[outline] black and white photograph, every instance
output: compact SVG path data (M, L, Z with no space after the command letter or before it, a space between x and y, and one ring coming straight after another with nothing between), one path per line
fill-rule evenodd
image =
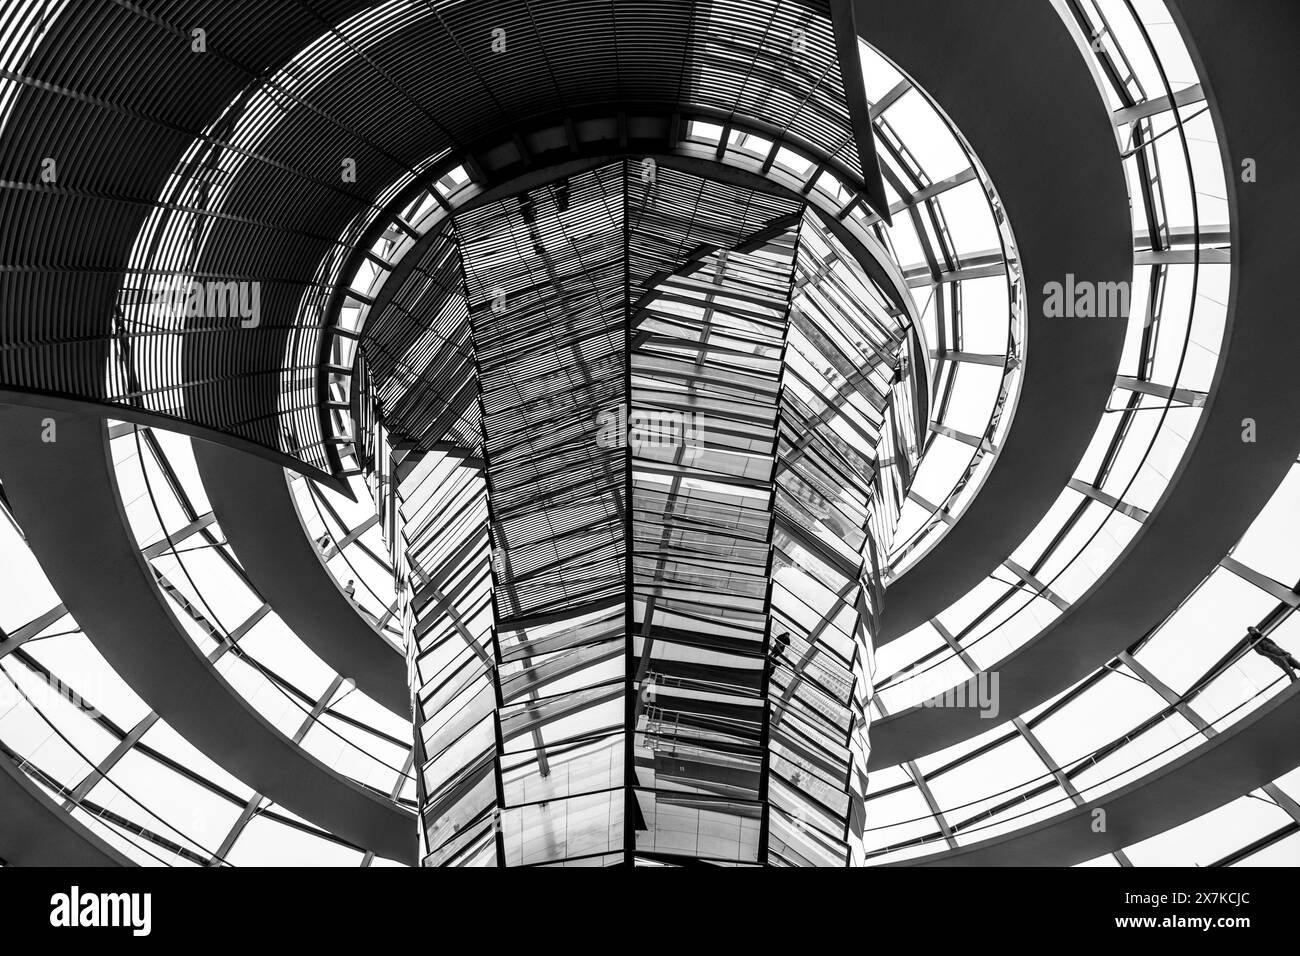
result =
M897 918L938 897L976 918L1010 906L1020 930L1158 945L1200 934L1221 946L1295 925L1288 885L1300 860L1300 326L1294 289L1300 213L1300 0L0 0L0 901L14 930L79 940L191 939L208 934L212 900L241 901L248 923L210 929L283 946L301 908L323 906L322 943L399 908L413 938L434 899L447 920L540 921L538 893L623 895L622 877L513 875L325 873L328 869L884 868L797 887L810 905ZM732 891L754 903L787 889L711 874L686 909L708 924Z

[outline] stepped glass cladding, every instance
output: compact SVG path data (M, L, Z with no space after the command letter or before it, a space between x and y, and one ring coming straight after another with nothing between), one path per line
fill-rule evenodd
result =
M914 373L924 354L896 294L872 279L830 225L792 193L741 187L666 168L649 178L628 159L450 216L368 325L363 354L383 418L398 493L403 607L415 708L423 859L427 865L671 864L693 859L723 864L844 865L860 861L871 671L870 641L880 603L880 568L915 462L927 396Z

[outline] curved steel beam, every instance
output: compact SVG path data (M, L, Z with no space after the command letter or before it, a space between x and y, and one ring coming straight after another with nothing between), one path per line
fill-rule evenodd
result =
M43 570L69 610L110 665L161 718L223 768L275 802L350 842L388 858L414 865L417 853L414 816L383 796L340 776L285 736L254 710L217 672L189 638L154 581L130 531L120 497L103 419L12 406L0 408L0 474L17 518ZM54 442L42 442L43 420L53 417L57 428Z
M194 442L193 449L200 476L220 525L240 562L266 600L301 640L336 672L355 681L357 687L382 706L405 719L410 717L410 692L407 685L405 659L359 613L336 583L304 529L284 470L252 455L209 442Z
M6 756L0 755L0 831L0 857L10 866L49 866L94 867L135 866L133 862L61 808Z
M216 442L250 455L254 455L279 468L288 468L304 475L351 499L353 494L345 479L333 476L286 454L226 432L173 416L81 398L29 391L0 385L0 404L20 405L90 417L107 417L147 427L153 427L209 442Z
M1291 169L1300 146L1300 116L1276 109L1271 97L1260 97L1259 89L1294 89L1293 49L1288 39L1300 29L1300 8L1270 6L1221 8L1210 4L1184 3L1174 6L1194 57L1218 123L1234 237L1225 352L1189 452L1142 530L1103 577L1046 630L997 665L1003 716L1022 714L1086 676L1161 622L1239 540L1284 478L1300 450L1300 389L1295 388L1290 307L1293 298L1294 210L1300 207L1300 178L1279 171ZM939 750L989 729L974 709L918 708L895 714L872 725L872 767L888 766ZM1239 183L1239 161L1247 156L1280 174L1266 186ZM1255 442L1242 440L1245 421L1255 422Z
M1300 686L1293 683L1269 701L1201 746L1131 784L1049 819L1002 836L947 851L885 865L890 866L1019 866L1066 867L1131 846L1203 815L1282 776L1300 764L1300 740L1294 730L1300 723ZM1095 830L1098 810L1104 811L1105 830Z
M887 643L915 628L974 587L1022 542L1066 486L1090 442L1115 377L1126 330L1126 319L1065 319L1044 317L1042 287L1069 274L1092 281L1131 281L1133 264L1132 232L1127 191L1111 119L1069 33L1050 4L1032 0L956 4L943 0L854 0L866 38L927 90L967 139L998 191L1016 238L1025 280L1027 332L1026 362L1015 419L1003 447L982 488L962 517L915 566L888 587L878 643ZM1032 135L1009 135L1015 129L1032 130Z

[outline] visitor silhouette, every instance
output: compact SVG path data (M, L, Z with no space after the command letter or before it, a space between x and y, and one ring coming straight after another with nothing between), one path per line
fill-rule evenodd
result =
M1266 636L1256 626L1248 626L1248 634L1252 648L1257 653L1269 659L1287 674L1291 682L1295 682L1297 678L1297 670L1300 670L1300 662L1286 650Z

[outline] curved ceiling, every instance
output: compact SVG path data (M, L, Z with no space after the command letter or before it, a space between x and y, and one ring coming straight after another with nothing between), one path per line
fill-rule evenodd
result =
M1300 718L1300 695L1294 685L1230 729L1154 773L1105 796L1080 805L1063 814L1006 835L893 865L916 866L1071 866L1132 845L1201 816L1240 795L1258 789L1300 764L1300 747L1290 730ZM1098 811L1104 812L1107 825L1099 830L1096 825Z
M413 816L384 796L345 779L295 744L243 701L187 636L131 538L119 498L102 418L59 415L56 442L42 441L46 412L9 406L0 410L0 438L7 452L0 467L6 493L32 547L65 602L107 660L158 713L212 759L274 801L390 859L413 863Z
M687 0L624 8L593 20L585 7L557 0L537 0L525 8L449 3L293 5L192 2L163 16L125 5L66 12L49 24L9 112L0 164L5 179L21 182L51 154L63 173L49 188L5 190L0 200L22 260L0 288L7 312L27 317L0 330L3 357L21 345L29 359L0 365L7 393L37 392L99 404L128 419L229 435L293 467L330 478L340 469L317 416L319 397L308 365L319 351L318 315L298 316L303 301L313 301L317 269L349 224L394 182L421 178L429 160L451 150L473 171L480 142L513 138L522 121L548 116L580 124L585 111L609 103L622 114L639 103L666 117L689 109L759 125L817 149L843 180L863 182L828 11L786 1L768 10L729 0L704 7ZM152 307L159 275L259 283L261 312L255 325L181 316L169 325L175 344L150 348L160 311ZM90 71L77 51L86 39L142 53L104 72ZM807 65L791 70L784 37L798 29ZM206 24L202 51L195 51L189 24ZM501 31L509 57L492 54L493 30ZM113 332L86 316L117 316ZM85 135L111 122L115 136ZM516 83L521 68L544 82Z
M5 811L0 830L0 860L7 866L110 867L135 865L131 860L111 847L79 822L68 817L46 796L29 776L5 759L0 759L0 799Z
M1127 192L1115 151L1113 125L1071 38L1051 5L1029 1L986 5L921 2L860 3L872 41L929 90L969 141L998 189L1016 235L1027 292L1027 338L1025 370L1015 418L993 470L967 511L916 567L891 585L878 643L886 643L910 631L970 589L1012 551L1056 499L1091 441L1098 415L1112 387L1126 328L1125 318L1073 320L1045 316L1044 286L1069 274L1099 282L1132 280L1133 255ZM987 31L998 43L970 43L968 38ZM1035 131L1031 137L1009 135L1011 124Z
M1290 294L1285 264L1292 211L1300 201L1300 184L1281 181L1268 193L1243 187L1229 175L1228 195L1240 239L1234 246L1230 317L1249 316L1249 322L1233 323L1210 401L1190 453L1146 526L1108 573L1060 618L1029 643L998 663L1005 712L1022 714L1077 681L1157 625L1238 540L1280 482L1300 449L1300 437L1293 423L1300 418L1300 393L1292 386L1287 352L1276 345L1287 337L1284 302ZM1222 120L1226 158L1248 152L1262 161L1285 165L1300 137L1300 126L1258 99L1260 84L1284 84L1280 59L1262 57L1251 73L1228 68L1245 49L1259 23L1227 26L1232 17L1214 18L1198 7L1184 14L1190 35L1214 35L1218 40L1197 47L1216 51L1203 68ZM873 725L873 764L884 766L935 751L988 729L975 710L921 708L889 716ZM1256 422L1255 441L1242 440L1247 420ZM1264 124L1274 131L1267 140L1257 140L1254 134ZM916 570L923 581L926 563Z
M267 4L211 2L172 5L165 16L126 4L67 11L43 25L7 103L0 140L0 202L9 250L0 279L0 397L18 407L0 411L0 465L5 501L78 626L152 709L222 767L271 800L369 853L414 863L414 817L397 801L324 763L253 708L192 643L130 532L102 418L105 414L223 443L194 445L199 472L233 552L271 605L324 663L385 708L404 715L410 705L403 660L345 596L302 529L282 465L341 489L351 445L331 434L331 386L356 368L332 368L339 307L363 302L383 318L437 238L398 216L422 192L450 213L441 176L464 173L478 210L521 190L617 157L657 154L671 170L726 165L735 190L771 172L779 148L798 150L854 197L825 218L832 229L856 204L890 215L884 183L858 160L873 108L839 69L857 70L852 24L931 94L972 146L1014 228L1029 336L1019 406L994 466L958 521L889 588L878 646L900 640L976 589L1047 516L1089 449L1125 355L1126 317L1072 320L1047 315L1044 296L1051 281L1133 282L1134 229L1112 113L1056 4L1019 0L984 6L928 0L778 2L766 15L737 0L600 7L545 0L508 8L454 2ZM1294 176L1259 188L1236 177L1241 156L1255 160L1264 176L1293 164L1300 122L1258 91L1294 87L1290 37L1275 6L1233 10L1169 0L1218 130L1232 222L1227 335L1194 432L1164 491L1112 563L1044 629L978 670L967 654L973 700L990 673L999 677L1001 714L1038 750L1024 717L1123 655L1157 628L1241 537L1300 453L1300 393L1292 386L1287 321L1290 219L1300 200ZM1142 841L1274 780L1300 760L1276 743L1297 702L1292 687L1180 759L1100 799L978 844L945 834L950 849L910 861L920 865L1071 864ZM908 774L926 791L918 760L973 745L991 728L975 708L916 707L872 722L870 768ZM128 858L58 811L42 789L3 760L9 794L35 832L51 834L44 858L10 826L0 828L0 855L10 862L126 863ZM157 274L259 283L262 313L251 328L192 319L150 327ZM1089 811L1124 806L1133 823L1098 843L1083 838ZM730 133L769 136L772 154L745 164L727 152ZM373 301L356 295L351 269L368 261L390 278ZM781 54L787 31L806 41L810 66L795 70ZM87 46L139 49L138 58L106 68ZM717 151L685 134L692 121L718 125ZM807 196L815 177L781 184L768 194ZM401 242L374 252L394 217ZM35 182L48 157L57 157L58 179ZM206 49L193 50L192 23L204 23ZM903 274L887 261L880 268L893 285ZM59 440L40 438L52 414Z
M241 563L278 614L328 665L353 680L358 688L397 715L409 715L410 703L403 655L384 639L369 622L360 616L323 563L320 552L303 529L283 469L259 458L212 442L195 442L194 453L200 476L220 523Z

